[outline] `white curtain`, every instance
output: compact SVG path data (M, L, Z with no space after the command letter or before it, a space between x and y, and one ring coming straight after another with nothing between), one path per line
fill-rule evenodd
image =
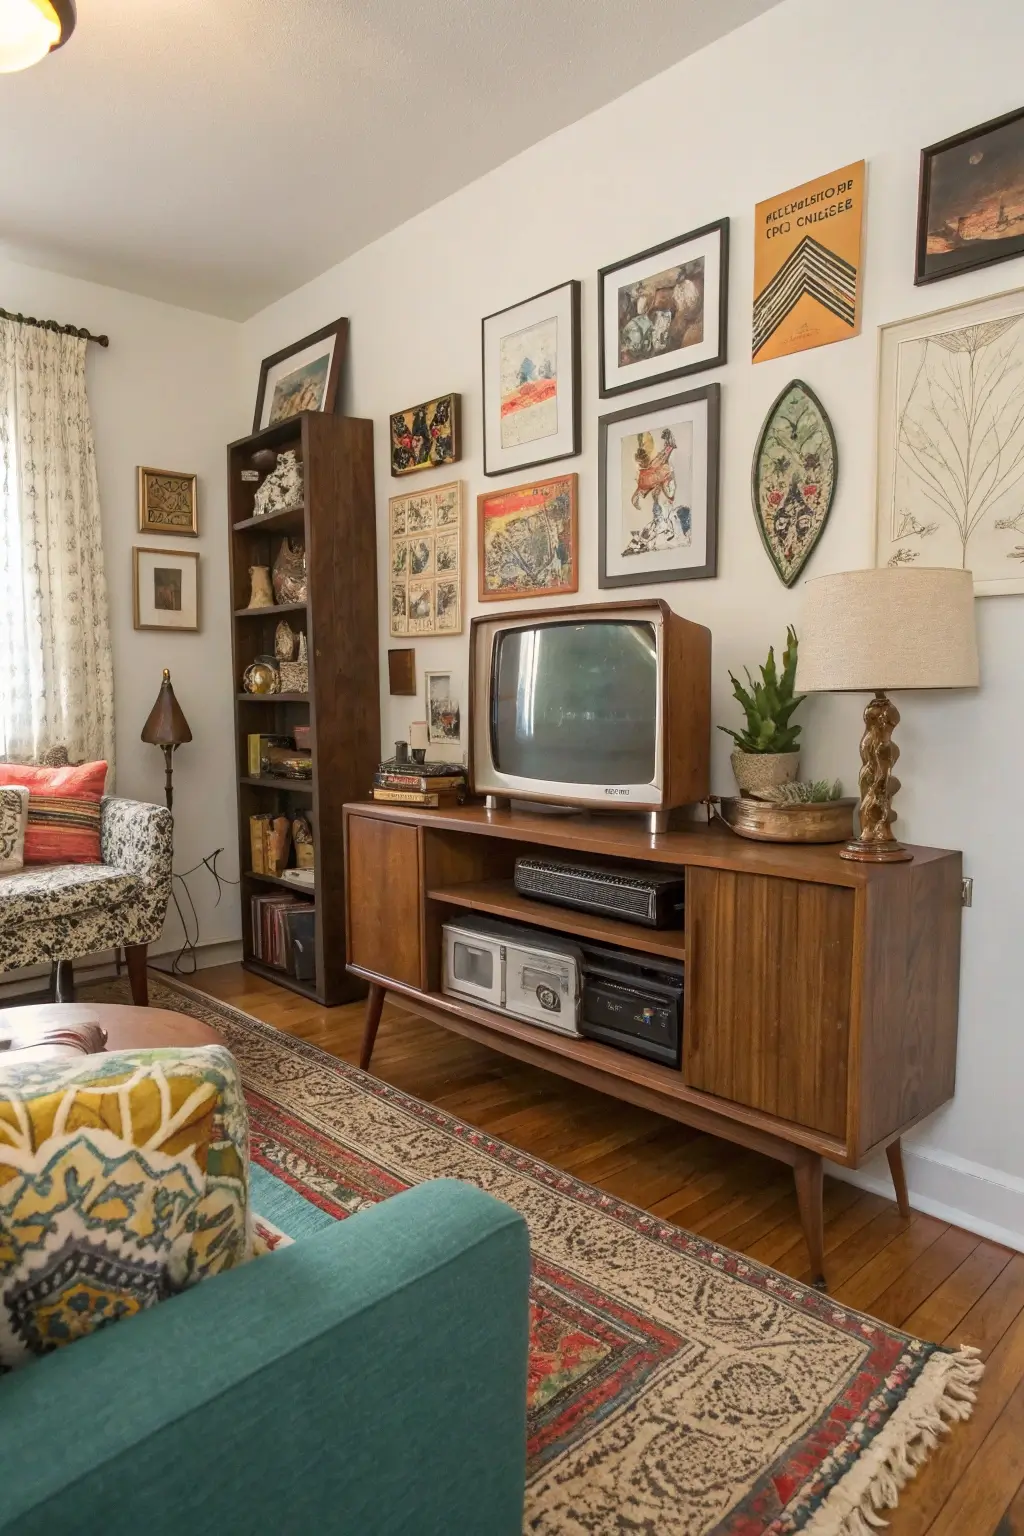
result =
M72 761L106 759L113 767L113 675L94 445L85 381L86 340L0 318L0 760L31 761L56 744L66 746Z

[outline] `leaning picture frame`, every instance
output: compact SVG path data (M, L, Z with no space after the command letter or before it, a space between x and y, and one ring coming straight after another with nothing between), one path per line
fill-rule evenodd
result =
M331 414L339 405L339 380L347 345L348 318L339 319L262 360L253 423L253 434L307 409Z
M572 279L483 318L481 326L484 474L490 476L523 471L581 453L581 282Z
M600 269L598 275L599 392L602 399L726 364L727 358L729 218L723 218Z

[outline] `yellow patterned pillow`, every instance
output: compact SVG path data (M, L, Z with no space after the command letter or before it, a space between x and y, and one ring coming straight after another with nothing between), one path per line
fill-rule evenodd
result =
M130 1316L201 1279L244 1261L252 1251L248 1190L248 1124L238 1069L226 1048L206 1047L123 1052L38 1063L0 1063L0 1373L123 1317Z

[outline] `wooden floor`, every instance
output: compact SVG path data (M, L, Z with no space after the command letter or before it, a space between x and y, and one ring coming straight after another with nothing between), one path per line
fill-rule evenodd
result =
M375 1075L590 1183L797 1278L809 1279L790 1171L777 1163L524 1065L387 1004L372 1061ZM1024 1255L917 1212L904 1222L892 1201L826 1178L825 1207L826 1272L833 1297L926 1339L980 1347L988 1362L974 1417L954 1430L903 1496L887 1530L900 1536L1024 1536ZM201 971L193 985L349 1061L357 1061L363 1005L326 1010L233 965Z

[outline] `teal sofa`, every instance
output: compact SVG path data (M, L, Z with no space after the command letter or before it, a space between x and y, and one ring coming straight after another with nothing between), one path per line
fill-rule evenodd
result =
M312 1237L196 1286L129 1321L121 1322L0 1379L0 1531L5 1536L92 1536L228 1536L266 1532L278 1536L521 1536L524 1487L529 1248L526 1225L516 1212L470 1185L446 1180L422 1184Z

